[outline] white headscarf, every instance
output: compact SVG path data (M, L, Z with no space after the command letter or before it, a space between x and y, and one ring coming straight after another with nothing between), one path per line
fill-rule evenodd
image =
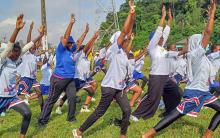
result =
M192 68L192 64L194 64L194 62L197 62L195 61L199 59L194 59L193 61L193 59L190 55L189 57L190 53L191 52L196 49L200 47L198 46L201 46L201 42L203 37L202 34L194 34L196 35L192 35L189 39L188 44L188 48L187 63L187 76L190 82L192 81L194 76L193 77ZM205 59L207 62L208 63L207 66L209 66L210 70L210 79L213 74L212 71L213 73L213 67L211 63L205 55L204 54L205 58Z

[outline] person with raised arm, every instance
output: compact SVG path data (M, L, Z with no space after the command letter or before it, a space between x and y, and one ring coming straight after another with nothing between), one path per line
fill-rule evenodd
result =
M44 105L38 121L40 127L45 125L47 124L51 114L53 106L56 102L63 91L67 94L67 97L69 105L68 113L66 121L72 122L76 120L75 117L76 104L75 100L76 96L76 90L74 77L75 73L75 63L72 59L73 56L77 49L77 47L75 42L72 36L70 36L73 25L75 22L75 16L72 14L70 18L70 21L67 28L65 33L57 47L56 52L56 66L50 80L50 90L48 98Z
M135 8L133 0L129 1L130 10L127 18L124 24L124 26L120 34L116 39L115 43L112 44L111 49L111 56L109 68L101 84L101 89L102 95L99 104L95 110L88 118L80 127L79 129L75 129L72 131L74 138L78 138L82 137L82 133L85 131L102 116L103 116L106 111L110 105L113 99L115 98L117 103L118 103L123 113L123 116L121 126L120 138L125 138L127 132L131 110L129 104L129 102L127 96L123 91L126 85L125 80L129 63L126 52L127 41L127 37L126 37L130 31L132 29L135 17Z
M88 60L88 56L91 52L95 41L98 37L99 36L99 32L96 32L94 35L86 45L81 45L74 56L73 59L76 63L76 71L75 76L76 90L78 91L81 89L83 89L87 91L88 93L88 95L84 104L81 108L80 112L90 112L90 110L88 108L89 103L91 102L92 98L94 95L97 88L97 84L95 80L90 76L90 61ZM62 113L61 109L63 105L67 98L67 97L68 96L64 95L59 104L56 110L57 115L58 114L62 114Z
M34 47L30 48L22 57L22 62L20 66L18 68L18 73L20 76L20 78L18 88L18 94L21 95L25 95L26 98L28 98L24 100L28 103L28 100L32 100L33 99L38 98L38 99L41 111L43 107L43 97L41 94L39 81L38 83L37 78L37 63L36 50L37 50L39 46L40 40L39 40ZM28 44L31 40L32 32L34 24L34 22L32 22L30 26L27 38L27 42ZM36 94L31 96L31 88L33 88L36 93Z
M170 33L170 29L172 20L172 13L170 7L168 15L169 17L166 27L163 29L164 24L166 15L166 9L164 5L163 4L162 11L162 16L158 27L155 32L150 34L149 38L150 40L149 44L147 48L147 51L150 56L151 62L151 68L149 78L148 92L144 95L137 109L133 112L131 116L131 120L136 121L140 120L139 119L139 118L143 118L145 120L154 116L160 102L162 95L165 103L166 112L164 113L167 113L173 110L179 103L181 99L181 96L179 92L178 87L169 77L170 70L168 62L169 57L170 58L174 58L180 55L185 52L175 52L169 53L164 47L164 46L168 39ZM168 100L172 98L176 100Z
M209 19L207 24L202 34L195 34L190 37L188 42L187 67L187 75L189 80L186 86L184 91L183 100L170 114L166 115L163 119L159 121L159 123L143 135L142 138L152 138L159 132L170 125L177 120L185 115L188 115L196 117L200 111L203 106L206 106L216 111L216 112L211 121L208 128L203 135L203 138L211 138L215 129L217 128L220 122L220 101L214 95L209 92L210 79L212 76L213 67L211 63L205 54L206 53L205 49L210 41L211 35L213 31L214 22L214 18L216 10L217 2L212 0L211 1L209 12Z
M26 53L29 49L35 45L37 41L38 41L43 37L44 33L44 27L39 28L39 36L30 42L28 43L22 48L18 42L16 44L15 42L17 35L22 28L24 27L25 23L23 20L23 14L22 14L17 17L16 26L8 44L7 48L0 54L0 84L0 113L6 109L10 108L21 114L23 118L21 123L20 138L25 138L25 136L29 126L32 114L29 108L25 103L25 102L20 99L17 95L16 84L16 80L17 68L21 63L21 61L20 56Z

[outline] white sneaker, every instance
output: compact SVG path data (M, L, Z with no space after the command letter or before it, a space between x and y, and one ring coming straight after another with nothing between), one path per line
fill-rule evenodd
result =
M73 138L82 138L82 136L78 136L77 134L77 130L75 129L72 130Z
M28 99L24 99L23 101L28 105L29 105L29 103Z
M96 101L96 99L92 97L91 101L94 102Z
M132 115L130 115L130 120L135 121L133 122L138 122L140 120L138 118Z
M56 113L60 115L62 114L61 107L58 106L56 110Z
M89 107L85 107L85 106L81 108L80 112L92 112L87 108Z
M160 100L160 102L158 108L161 110L165 109L165 105L163 101L164 100Z

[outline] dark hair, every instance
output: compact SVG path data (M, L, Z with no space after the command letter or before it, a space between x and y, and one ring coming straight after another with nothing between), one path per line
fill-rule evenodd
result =
M128 55L128 59L133 59L134 58L134 54L133 53L129 53Z
M220 44L214 44L212 45L211 46L211 52L213 52L219 45L220 47Z
M21 51L21 47L19 42L15 42L17 43L14 43L13 48L13 50L17 49Z
M83 50L85 46L86 45L81 45L78 50L79 51Z

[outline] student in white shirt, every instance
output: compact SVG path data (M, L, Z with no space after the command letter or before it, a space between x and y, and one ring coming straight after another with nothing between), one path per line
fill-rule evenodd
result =
M41 67L42 74L42 78L40 82L40 87L42 96L43 95L48 95L49 93L50 83L50 79L52 75L52 71L51 66L52 60L50 60L46 57L48 56L45 56L43 61L43 65Z
M148 78L142 73L142 69L144 65L144 61L145 57L147 54L147 53L146 49L144 49L140 52L139 53L139 54L135 56L135 69L133 73L133 77L136 81L137 84L137 80L141 79L142 80L141 89L143 90L148 81Z
M97 73L102 70L106 75L106 67L105 69L106 61L106 54L108 49L111 45L111 43L110 43L107 45L99 51L98 55L94 62L95 62L94 64L94 68L92 72L91 73L91 77L92 77Z
M167 40L170 33L170 27L172 19L172 16L171 9L169 9L169 19L166 26L163 31L163 26L165 19L166 15L166 11L165 6L163 6L162 11L162 19L161 17L160 23L156 31L153 36L149 36L151 37L150 42L148 48L147 46L148 53L151 59L151 68L149 78L148 92L144 95L138 107L132 114L131 119L137 122L139 118L147 119L153 116L155 113L157 109L160 102L161 97L162 95L165 102L166 100L165 105L166 110L165 114L166 114L172 111L179 103L181 98L179 92L178 93L178 88L169 78L170 69L168 63L168 59L171 58L176 57L184 53L184 51L180 52L169 53L164 47L163 47ZM168 100L172 98L176 100Z
M106 111L110 105L113 99L115 98L121 109L123 113L122 121L121 126L120 138L125 138L129 122L129 119L131 110L129 104L128 98L127 98L126 94L123 93L123 89L125 88L125 80L127 72L127 68L129 64L128 58L126 52L127 54L130 50L126 49L127 43L125 39L128 34L131 30L132 29L135 17L135 7L133 1L129 1L130 11L128 16L125 22L124 26L120 35L116 42L112 44L111 49L112 55L110 60L111 60L108 71L107 72L101 84L102 88L101 87L102 96L100 101L99 104L96 109L80 127L79 129L75 129L72 131L74 138L77 138L82 137L82 133L85 131L102 116L103 116Z
M38 98L39 103L41 110L43 107L43 103L44 105L43 98L43 97L40 90L40 85L36 78L37 72L37 58L35 55L36 50L37 50L40 45L41 41L39 41L39 42L22 56L22 62L18 69L19 71L20 79L18 87L18 94L20 95L24 95L29 98L28 99L28 100L32 100L33 99ZM32 22L30 26L29 32L27 38L27 42L28 44L31 40L32 33L34 22ZM36 95L30 96L31 92L31 88L33 88L36 93Z
M214 73L213 78L210 79L211 84L210 87L210 92L213 93L214 93L214 94L217 98L220 94L220 79L219 81L220 77L219 78L218 73L220 66L220 45L219 45L216 44L212 45L211 49L211 53L207 56L209 60L210 60L214 67L214 71L215 69Z
M216 111L216 112L212 119L208 128L203 135L204 138L211 138L214 130L217 128L220 123L220 101L213 95L209 91L209 80L212 75L213 68L212 64L206 56L205 53L205 49L208 44L211 37L212 31L213 33L214 20L217 4L216 0L215 2L211 1L211 5L208 10L208 14L209 20L204 30L203 34L196 34L190 37L188 42L187 67L187 73L189 80L185 88L184 95L184 99L182 103L178 105L176 109L172 111L169 115L165 116L158 124L142 136L144 138L152 138L160 131L167 127L178 119L187 114L196 117L203 106L207 106Z
M37 41L42 38L44 34L44 30L43 27L41 27L39 36L31 42L27 44L22 48L20 47L19 43L14 43L19 32L23 27L25 23L23 20L23 14L22 14L17 17L16 26L16 27L11 37L7 47L0 55L0 84L0 113L6 109L12 109L21 114L23 118L21 123L20 138L25 138L26 133L28 129L31 118L31 112L29 108L17 95L16 84L16 80L17 68L20 63L21 63L20 56L21 55L28 51Z
M80 112L90 112L89 108L88 110L88 105L89 105L94 95L97 88L97 83L90 75L90 61L88 60L88 56L92 51L93 45L96 39L98 38L99 32L96 32L94 35L86 45L81 45L81 46L77 51L73 58L73 59L76 63L76 67L75 78L76 91L78 91L81 89L83 89L87 91L88 93L88 95L84 104L81 108ZM61 100L56 110L57 115L58 114L62 114L62 113L61 109L63 105L67 98L67 97L65 94L64 96Z

